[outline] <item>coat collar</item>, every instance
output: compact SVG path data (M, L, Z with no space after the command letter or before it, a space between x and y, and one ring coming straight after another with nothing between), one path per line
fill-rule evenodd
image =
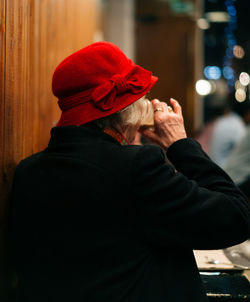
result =
M119 145L119 142L116 140L111 136L110 135L103 132L99 129L94 127L76 126L64 126L62 127L55 127L51 129L51 136L48 147L51 147L57 145L63 144L82 143L89 143L92 141L108 141Z

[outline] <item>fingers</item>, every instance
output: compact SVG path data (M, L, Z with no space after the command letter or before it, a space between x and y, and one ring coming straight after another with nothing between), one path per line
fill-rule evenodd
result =
M162 108L161 105L162 101L161 103L158 99L154 99L153 101L152 99L152 103L151 101L153 108L154 112L159 111L161 110L162 112Z
M176 100L171 98L169 104L172 106L170 106L165 102L161 102L157 99L154 99L152 102L154 113L154 126L152 129L146 128L141 128L140 132L143 136L147 138L154 143L155 143L162 147L163 149L167 150L168 147L176 141L183 138L187 137L185 129L181 106L179 104Z
M172 98L170 98L170 102L171 106L168 106L166 102L162 102L157 99L152 100L153 110L154 108L154 113L163 113L161 112L169 113L182 114L182 109L178 101Z
M152 102L154 113L159 113L166 112L167 108L167 104L165 102L161 102L157 99L154 99Z
M170 98L170 102L173 108L173 111L178 114L181 114L182 112L181 106L179 105L178 101L172 98Z
M152 102L153 106L157 104L158 103L159 103L161 102L157 99L153 99Z

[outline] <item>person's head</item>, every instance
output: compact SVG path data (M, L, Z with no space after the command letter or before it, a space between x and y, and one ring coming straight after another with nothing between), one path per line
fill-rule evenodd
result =
M135 64L129 59L125 55L116 45L108 42L96 42L74 53L61 62L56 69L53 75L52 88L54 95L59 99L58 103L62 113L57 126L82 125L93 121L101 127L114 126L126 127L138 125L143 117L141 115L146 102L143 98L149 91L156 82L157 78L153 76L151 72Z
M127 138L130 143L134 140L135 134L138 129L141 125L151 125L150 122L153 123L153 109L151 104L149 100L143 96L143 97L121 110L115 113L110 115L103 118L97 119L87 124L90 125L95 125L103 130L107 128L113 128L118 130L123 133L126 133Z

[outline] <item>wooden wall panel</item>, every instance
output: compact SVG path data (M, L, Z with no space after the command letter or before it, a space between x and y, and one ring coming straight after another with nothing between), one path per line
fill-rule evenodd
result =
M183 14L174 14L171 10L167 1L136 0L136 36L137 40L136 49L136 59L137 63L152 71L160 79L153 88L151 94L151 98L158 98L167 102L171 96L176 99L181 103L187 131L189 136L193 136L195 132L196 104L195 85L196 77L196 62L198 58L197 52L197 43L201 44L201 40L198 40L196 23L194 15L196 11L191 15ZM194 0L194 5L200 1Z
M5 72L4 74L5 68L5 0L0 0L0 170L3 171L3 159L2 161L4 138L3 140L4 127L3 114L4 110L4 106L5 82ZM5 271L6 271L4 263L5 263L5 251L3 247L3 232L0 232L0 301L4 301L5 292L6 284L5 280L7 280ZM0 181L0 197L3 193L3 181ZM0 213L4 212L3 211L3 205L1 202L0 207ZM4 174L1 172L1 178L4 178ZM2 228L2 223L0 223L0 227Z
M1 183L8 186L11 181L13 169L21 159L44 148L48 143L50 129L58 120L59 112L56 100L51 91L51 80L53 72L57 64L68 55L92 42L97 22L96 17L96 2L89 0L7 0L1 0L1 23L6 21L6 33L1 26L1 41L6 41L6 45L1 43L1 86L1 146ZM6 8L6 19L2 16ZM3 51L6 47L6 57ZM3 209L3 201L0 208ZM2 174L6 175L5 179Z
M5 0L0 0L0 169L2 172L2 166L3 162L2 160L3 142L4 122L3 118L4 106L5 85L5 33ZM1 181L0 184L0 195L2 191ZM2 208L0 203L0 214Z
M0 235L1 235L8 206L7 201L15 167L20 160L46 147L50 136L50 130L56 123L60 114L56 98L52 95L51 82L53 72L58 63L68 55L92 42L97 25L97 0L0 0L0 36L1 40L0 53L0 160ZM3 302L1 291L0 287L0 297ZM2 241L0 238L0 246Z

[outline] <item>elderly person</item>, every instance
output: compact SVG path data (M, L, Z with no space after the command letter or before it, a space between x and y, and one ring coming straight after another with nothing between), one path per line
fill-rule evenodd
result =
M16 169L12 193L13 210L12 231L14 257L18 279L17 301L28 302L60 301L115 302L207 301L192 250L197 249L218 249L237 244L250 237L250 210L249 203L225 172L209 159L195 140L186 137L181 108L178 102L171 98L169 105L156 99L151 102L154 112L154 128L141 128L146 113L144 97L158 80L150 72L136 65L124 55L119 48L109 42L99 42L90 45L69 56L57 67L53 76L53 92L58 98L62 114L57 126L52 129L50 142L46 149L22 161ZM130 145L138 130L154 144L144 146Z

